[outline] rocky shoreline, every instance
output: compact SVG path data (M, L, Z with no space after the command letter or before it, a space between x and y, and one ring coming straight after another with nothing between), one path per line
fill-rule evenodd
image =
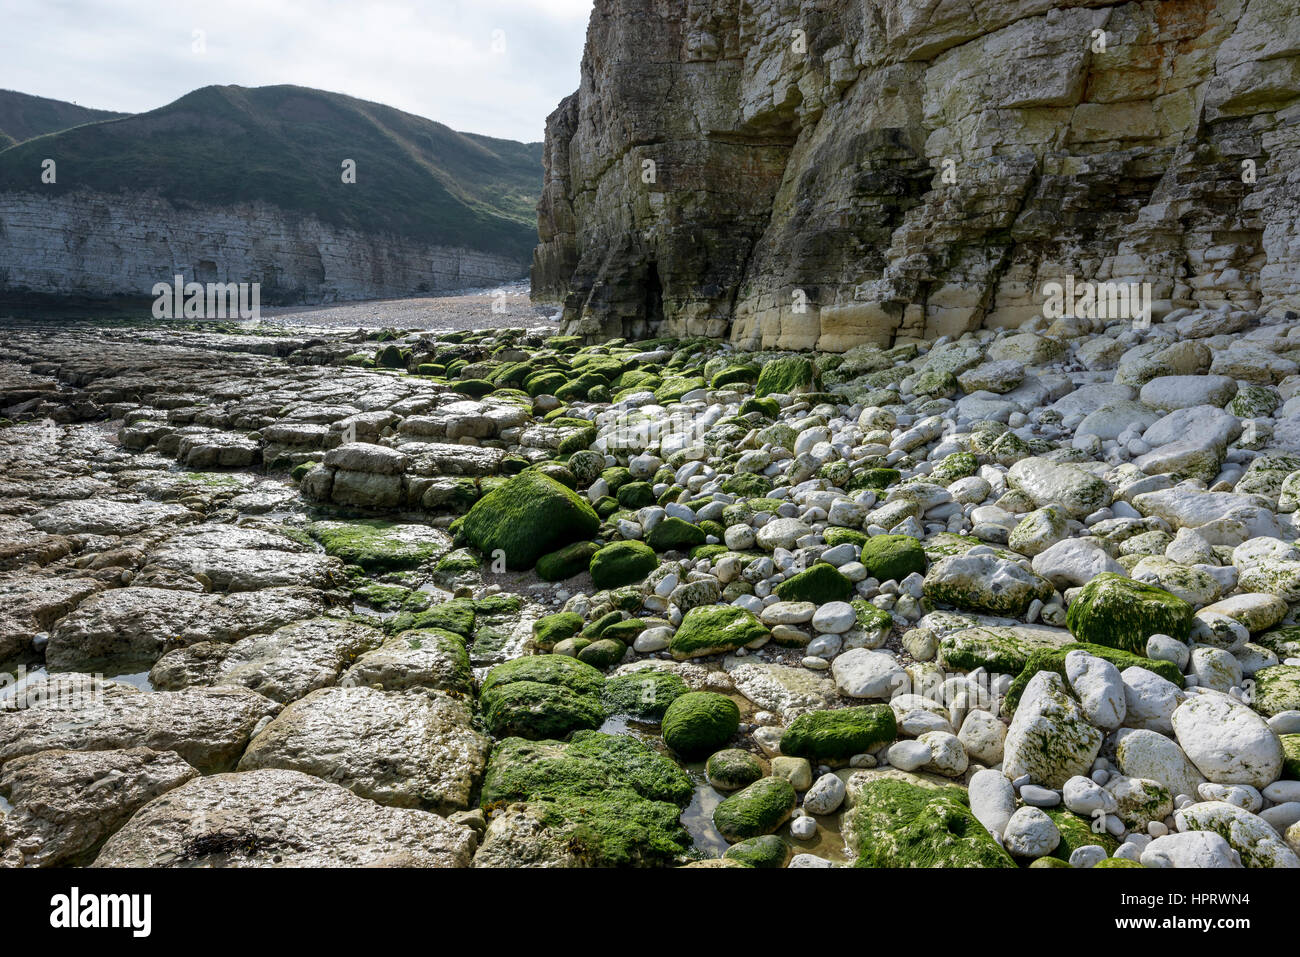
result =
M1174 311L1148 329L1071 319L843 353L746 353L711 338L589 344L546 328L437 332L251 327L9 326L0 344L0 866L673 866L1298 867L1300 847L1300 334L1294 318L1230 308Z

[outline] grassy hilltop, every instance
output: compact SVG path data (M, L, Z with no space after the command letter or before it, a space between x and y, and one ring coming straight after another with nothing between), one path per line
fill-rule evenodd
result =
M497 253L527 262L536 239L536 204L542 188L541 143L528 144L458 132L436 122L381 105L333 93L294 86L259 87L214 86L198 89L157 110L90 123L27 140L0 150L0 191L37 189L58 193L88 188L104 192L153 190L177 204L226 205L260 200L340 226ZM57 160L57 184L39 184L40 162L48 156ZM343 184L341 163L347 158L357 162L356 183ZM0 131L6 115L0 100Z

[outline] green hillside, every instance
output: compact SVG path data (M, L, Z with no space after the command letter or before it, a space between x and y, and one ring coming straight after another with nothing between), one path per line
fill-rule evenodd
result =
M107 111L84 108L71 103L0 89L0 149L32 138L83 124L128 115Z
M224 205L259 200L343 226L503 254L527 263L536 240L536 204L542 188L541 143L528 144L456 132L441 124L391 108L337 94L295 86L253 87L203 87L160 109L67 130L0 150L0 191L35 188L33 172L45 156L57 160L57 184L38 188L58 192L88 188L104 192L153 190L176 203ZM356 161L356 183L341 182L343 160Z

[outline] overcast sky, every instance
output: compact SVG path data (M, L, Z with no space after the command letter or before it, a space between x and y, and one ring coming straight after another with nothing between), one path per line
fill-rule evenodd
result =
M198 87L216 84L251 86L293 84L324 89L382 103L441 122L459 130L527 141L542 140L545 118L578 84L580 59L592 0L217 0L0 0L0 87L77 103L85 107L140 113L159 107ZM204 49L195 51L197 30Z

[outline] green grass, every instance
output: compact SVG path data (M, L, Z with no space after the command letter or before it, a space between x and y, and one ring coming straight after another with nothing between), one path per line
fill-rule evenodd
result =
M33 138L84 124L121 117L127 114L85 108L72 103L0 89L0 150Z
M456 132L441 124L391 108L333 93L294 86L259 87L213 86L198 89L157 110L89 124L41 136L0 151L0 191L34 189L42 158L58 161L58 183L39 188L54 195L84 189L113 193L152 190L176 204L228 205L263 202L337 226L496 253L527 263L536 240L535 206L542 187L541 143L527 144ZM356 162L356 183L341 182L343 160Z

